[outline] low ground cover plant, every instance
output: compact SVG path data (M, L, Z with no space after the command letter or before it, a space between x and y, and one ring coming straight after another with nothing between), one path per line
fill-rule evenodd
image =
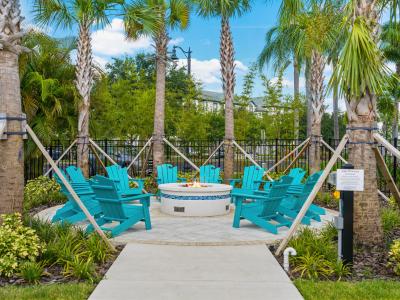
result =
M349 267L344 265L341 261L338 261L337 248L337 230L331 223L319 231L304 226L295 237L290 241L289 245L297 250L297 255L290 258L292 268L294 275L301 278L314 279L337 279L339 280L351 274Z
M20 271L20 267L27 262L34 262L45 249L45 245L39 238L35 231L31 228L24 226L20 214L16 213L14 214L1 216L3 222L0 227L0 276L9 277Z
M28 181L24 189L24 210L27 211L31 210L33 208L44 205L48 205L50 206L62 203L64 203L66 200L65 196L60 192L61 189L58 183L53 179L49 178L46 176L41 176L37 178Z
M63 282L73 280L84 280L92 283L98 280L101 274L105 272L105 267L115 256L96 233L88 234L81 229L66 223L52 224L27 216L23 220L20 214L2 215L3 222L0 228L0 281L5 284L18 281L32 284L50 280Z

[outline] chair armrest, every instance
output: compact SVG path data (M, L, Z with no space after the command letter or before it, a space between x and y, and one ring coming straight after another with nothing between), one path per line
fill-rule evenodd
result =
M235 185L236 183L241 181L241 179L226 179L229 180L229 185L232 185L230 186L235 187Z
M145 180L141 179L131 178L133 179L129 179L129 182L133 182L137 185L137 189L138 187L141 191L144 187L144 181Z
M120 200L124 202L129 202L135 200L143 200L147 198L148 199L153 196L155 195L152 194L140 194L140 195L124 197Z
M234 197L250 199L261 200L267 199L267 197L265 196L252 194L238 193L232 193L233 198Z
M186 182L187 182L187 179L185 178L178 178L180 177L176 178L179 180L177 181Z

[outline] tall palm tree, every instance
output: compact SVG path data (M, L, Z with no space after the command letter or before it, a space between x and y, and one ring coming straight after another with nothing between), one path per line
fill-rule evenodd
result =
M310 166L311 172L319 171L320 165L320 145L319 141L321 134L321 122L324 110L324 100L325 96L324 75L323 73L325 68L327 55L331 49L337 35L337 26L342 16L337 12L341 1L325 0L311 0L299 8L293 16L290 22L283 22L279 28L282 47L286 47L290 49L286 52L292 51L294 57L301 58L306 61L307 95L309 99L309 106L311 110L310 119L310 135L312 139L310 146Z
M20 89L20 82L18 65L19 55L26 50L21 45L21 39L24 33L21 29L21 23L23 19L21 15L20 4L18 0L4 0L0 2L0 112L7 114L8 117L20 117L22 112ZM21 135L9 135L7 140L0 140L0 213L8 213L22 210L24 181L24 174L23 141ZM10 132L21 132L21 122L17 121L9 120L6 130Z
M303 0L282 0L279 11L278 24L267 32L265 40L265 45L258 58L258 63L261 69L266 64L273 60L274 62L275 71L281 70L283 66L289 66L288 62L291 61L293 66L293 78L294 98L295 102L299 102L300 92L300 69L303 58L295 54L295 45L288 35L289 32L285 29L295 22L297 15L303 10L304 6ZM298 110L294 110L294 126L295 130L293 138L298 139L299 135L299 117Z
M89 150L88 146L89 140L90 95L93 85L93 70L92 57L91 30L94 27L102 27L109 23L108 13L121 3L121 1L113 0L35 0L34 9L35 19L38 24L43 25L48 25L52 24L56 27L65 27L70 28L75 25L79 27L79 34L77 46L76 79L75 84L81 99L78 110L79 111L78 122L78 165L82 169L85 176L89 177Z
M396 67L396 74L400 79L400 24L396 22L392 23L388 23L383 26L381 35L380 37L382 42L381 44L381 48L383 52L386 59L394 63ZM392 135L393 137L398 138L398 133L399 113L398 109L400 99L396 98L395 105L395 113L394 115Z
M241 15L250 10L251 0L237 0L233 1L221 0L197 0L199 15L207 18L210 17L220 17L221 21L220 48L220 59L222 80L225 105L225 131L224 174L225 179L232 178L234 166L234 150L233 146L234 134L234 105L235 73L235 67L234 48L230 24L230 18Z
M155 44L156 54L156 99L154 115L153 148L153 164L154 168L164 162L164 144L163 140L165 132L165 94L167 58L167 48L169 40L169 31L178 28L182 30L186 29L189 24L190 10L189 2L185 0L139 0L134 2L126 8L125 15L125 26L128 37L132 38L136 38L141 35L151 35ZM148 11L147 16L149 17L154 16L153 22L145 21L138 21L137 17L143 9Z
M356 242L370 244L379 243L383 238L383 232L380 217L380 204L377 192L377 178L376 161L372 146L374 140L372 134L372 128L376 127L377 115L377 94L382 93L382 87L386 85L386 80L388 71L384 62L384 58L377 45L378 22L378 11L377 2L373 0L363 0L361 1L350 1L348 7L348 17L343 28L347 33L347 37L332 78L331 83L336 82L339 86L340 92L344 95L349 125L350 142L349 159L356 169L364 169L365 179L364 192L355 192L354 230Z

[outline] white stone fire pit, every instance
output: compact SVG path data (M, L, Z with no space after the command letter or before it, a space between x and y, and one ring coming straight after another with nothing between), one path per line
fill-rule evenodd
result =
M231 185L219 184L201 183L201 187L188 186L184 183L172 183L168 184L163 184L159 185L161 201L161 211L167 214L178 216L215 216L228 214L230 210L230 202L231 200L230 193L232 189Z

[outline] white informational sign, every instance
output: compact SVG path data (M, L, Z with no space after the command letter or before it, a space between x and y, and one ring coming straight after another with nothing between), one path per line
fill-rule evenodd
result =
M336 190L341 191L364 191L364 170L362 169L337 169L336 180Z

